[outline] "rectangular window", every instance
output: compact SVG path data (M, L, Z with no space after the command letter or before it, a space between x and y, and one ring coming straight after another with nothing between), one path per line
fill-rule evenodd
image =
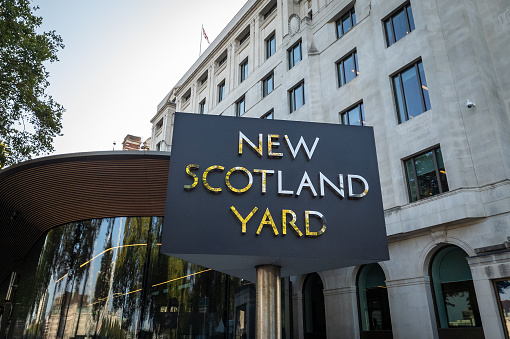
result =
M304 82L302 82L289 91L290 112L292 113L293 112L305 104Z
M410 200L411 202L449 191L445 169L441 151L439 147L405 160L404 161Z
M240 65L240 82L242 82L247 79L248 73L248 59L247 59L241 64Z
M410 2L398 10L387 19L384 22L385 31L387 47L391 46L393 44L408 34L415 29L415 26L411 7Z
M362 102L340 114L341 118L341 123L345 125L364 126L366 126L366 122L364 112L364 107Z
M272 110L262 116L261 115L261 119L274 119L274 111Z
M302 44L300 40L299 42L294 45L288 52L289 62L289 69L290 69L295 66L298 62L302 60Z
M200 114L204 114L205 113L205 109L206 99L202 100L199 104L199 112Z
M274 3L274 5L268 9L269 10L265 12L263 16L264 20L268 18L277 8L277 3Z
M506 333L506 337L510 339L510 278L506 278L506 279L495 281L496 290L496 294L498 295L499 306L501 315L502 315L503 327Z
M161 118L156 124L156 130L158 130L162 128L163 126L163 118Z
M222 81L218 86L218 103L222 101L224 99L225 95L225 81Z
M275 53L276 49L276 45L275 34L273 33L270 37L266 39L265 43L266 47L266 59L268 59L270 57Z
M341 60L337 62L337 72L338 82L339 88L355 78L359 74L359 70L357 54L356 49L354 51L346 56Z
M207 81L208 79L207 74L206 76L200 79L200 85L204 85Z
M274 75L272 72L270 75L265 78L262 82L263 90L262 88L263 93L263 97L267 96L267 95L273 91L274 87Z
M236 102L236 116L238 117L242 116L245 112L245 99L243 96L241 99Z
M352 8L339 19L336 21L337 33L337 38L339 38L349 31L352 27L356 25L356 17L355 13L354 6Z
M239 40L239 44L241 45L250 38L250 33L249 31Z
M397 108L399 123L402 123L430 109L431 108L427 84L425 76L422 62L418 60L418 62L393 77L393 81L395 100Z
M227 54L225 54L218 62L218 66L222 66L227 60Z

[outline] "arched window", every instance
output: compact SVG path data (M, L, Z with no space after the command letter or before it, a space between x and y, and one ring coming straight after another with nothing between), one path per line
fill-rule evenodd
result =
M482 325L470 269L466 259L467 255L462 249L454 246L450 246L442 249L436 253L431 263L430 272L435 300L435 304L438 327L439 338L451 338L465 332L470 334L469 338L484 338L483 334Z
M360 338L392 338L392 330L390 313L387 290L385 282L386 278L382 269L378 264L374 264L364 265L358 273L358 291L361 333Z
M305 339L326 339L325 303L324 305L323 282L317 273L313 273L308 275L303 286L304 333L305 335Z

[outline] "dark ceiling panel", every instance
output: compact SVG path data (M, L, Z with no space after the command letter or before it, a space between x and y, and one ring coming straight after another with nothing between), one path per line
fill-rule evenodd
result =
M20 269L23 264L23 257L44 233L54 227L67 223L86 219L123 216L164 216L170 153L146 151L118 151L116 152L103 152L81 153L41 158L19 164L0 171L0 284L9 277L11 271Z

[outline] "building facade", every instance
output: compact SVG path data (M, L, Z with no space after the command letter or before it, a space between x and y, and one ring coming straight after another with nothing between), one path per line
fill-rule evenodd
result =
M310 274L291 278L292 330L288 337L302 338L509 338L510 254L510 57L510 3L506 1L455 0L449 1L349 0L250 0L164 98L152 120L152 150L170 151L174 112L304 121L374 127L390 257L389 261Z

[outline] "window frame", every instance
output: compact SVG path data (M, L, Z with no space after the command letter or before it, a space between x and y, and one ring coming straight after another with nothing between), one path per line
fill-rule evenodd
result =
M206 98L204 98L199 104L199 114L205 114L205 108L206 102Z
M407 101L405 96L404 87L402 79L402 74L409 70L414 68L417 80L418 88L420 92L420 96L422 107L422 111L419 115L431 109L430 94L428 94L429 102L430 107L427 108L427 103L426 105L424 90L427 90L427 94L428 92L428 84L422 78L419 69L419 65L421 64L423 68L423 73L425 73L423 62L420 58L395 73L391 76L392 88L393 86L394 101L397 111L398 123L401 124L415 117L409 117L409 114L407 106ZM400 111L397 93L398 92L395 79L398 78L400 85L400 96L402 99L402 107L404 108L404 112L400 112ZM403 117L405 120L401 121Z
M271 109L271 110L262 115L260 118L261 119L274 120L274 109Z
M340 124L348 126L361 126L359 127L367 126L365 119L364 108L363 102L362 100L344 110L339 113L340 117ZM360 117L361 125L354 125L350 124L349 113L357 107L360 113ZM344 119L343 118L345 115L347 118L347 123L344 123Z
M293 68L298 63L303 60L302 45L302 40L300 39L293 45L287 50L289 66L288 68L289 70ZM295 61L295 52L297 47L299 47L299 61L298 59L296 63Z
M272 72L266 76L262 81L262 96L265 97L274 91L274 72ZM271 89L272 90L269 90L268 81L270 79L272 79L271 84L272 84Z
M236 112L235 110L236 116L236 117L240 117L245 114L246 110L246 104L245 97L244 94L241 98L236 101L235 106ZM241 102L242 104L242 113L241 110Z
M289 101L290 113L294 112L300 108L305 105L305 89L304 84L306 83L302 79L299 83L294 86L288 91L289 95ZM301 87L302 87L302 105L298 107L296 107L296 90Z
M225 80L224 78L217 86L217 95L218 103L219 103L225 99Z
M248 75L248 58L247 58L239 65L240 69L240 83L247 79Z
M382 20L384 32L385 32L386 48L391 46L402 39L404 37L410 34L414 30L416 29L414 21L414 16L411 9L411 16L413 23L414 29L411 25L411 22L409 18L409 8L411 8L410 0L400 6L395 10ZM407 31L406 35L401 38L397 40L396 37L394 24L393 20L402 12L404 12L406 21ZM391 30L391 37L393 41L391 43L387 25L389 23Z
M277 10L277 2L275 2L273 6L272 6L266 11L264 13L262 16L263 16L263 20L266 20L271 14Z
M505 334L505 339L506 339L510 338L510 327L507 325L504 311L501 298L500 293L497 286L498 282L505 281L510 281L510 277L501 277L503 278L499 278L492 280L493 286L495 292L496 298L496 300L498 304L498 308L500 316L500 320Z
M266 51L265 52L266 60L276 53L276 36L275 32L272 32L265 40L265 47ZM272 48L273 46L274 48L274 50L271 54Z
M445 169L444 173L446 176L446 166L445 166L440 145L436 145L420 152L412 155L401 160L403 164L406 180L406 184L408 192L408 197L410 203L418 201L425 199L448 192L449 192L449 187L448 182L446 177L446 183L447 187L442 187L441 178L441 173L438 164L436 153L437 149L441 152L441 156L443 159L443 165ZM418 176L416 170L416 165L414 159L427 153L431 152L433 161L436 178L438 183L439 193L427 196L421 197L420 193L420 189L418 181ZM417 199L413 200L408 172L406 163L411 160L412 169L414 176L413 180L414 182L414 188L416 192L416 198Z
M241 45L245 42L250 39L250 33L251 33L248 29L248 32L242 36L239 40L239 45Z
M337 79L337 83L338 87L340 87L344 86L348 83L356 78L359 74L359 66L358 62L357 49L352 50L352 51L345 55L339 60L335 63L336 67ZM353 78L347 82L346 83L345 68L345 62L348 58L352 57L354 62L354 78Z
M335 21L336 35L337 39L341 38L344 35L351 30L353 29L356 24L356 18L355 7L353 4L351 8L350 8L346 11ZM351 26L348 30L344 32L343 29L343 22L346 21L341 19L346 16L344 15L349 14L349 20L351 24ZM341 35L340 32L339 27L340 29L341 27Z

